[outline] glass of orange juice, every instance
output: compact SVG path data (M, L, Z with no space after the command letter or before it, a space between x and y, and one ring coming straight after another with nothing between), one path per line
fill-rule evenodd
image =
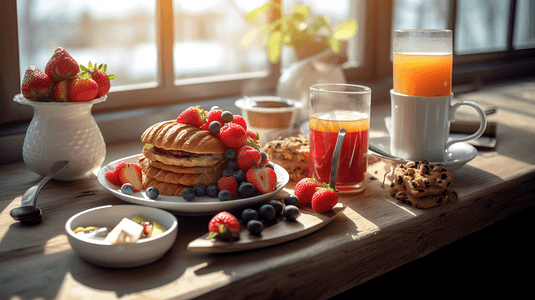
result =
M394 92L410 96L433 97L449 96L451 91L453 51L452 44L452 30L395 30L393 42L393 84Z
M342 193L359 192L365 190L365 175L367 168L367 156L370 119L371 89L364 86L345 84L315 84L310 89L310 113L309 117L310 145L309 176L326 183L330 182L331 167L334 150L339 131L344 128L346 132L341 149L336 175L336 189Z

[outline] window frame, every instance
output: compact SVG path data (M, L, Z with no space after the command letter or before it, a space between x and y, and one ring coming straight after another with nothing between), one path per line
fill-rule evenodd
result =
M133 86L112 88L107 101L94 107L93 113L119 111L138 108L163 106L167 105L249 95L274 93L281 73L280 63L271 65L268 71L262 76L248 74L228 80L221 80L209 82L203 81L181 85L175 85L173 65L173 0L158 0L156 6L158 37L158 85L154 87ZM344 69L347 81L368 85L374 90L374 98L383 99L374 102L384 103L389 101L388 95L392 82L392 63L390 59L392 24L393 0L364 0L365 18L364 24L359 24L359 31L364 33L364 51L361 66ZM14 95L20 93L20 82L19 59L17 25L17 0L8 0L0 14L0 40L4 41L0 44L0 97L0 124L16 122L28 122L34 113L30 107L20 105L12 101ZM511 0L508 33L508 49L502 52L460 55L454 55L454 84L466 83L478 80L499 76L519 75L519 72L503 73L488 71L503 68L513 68L518 63L524 65L524 74L533 70L535 53L535 49L513 50L513 43L516 0ZM455 23L457 0L451 0L450 5L451 14L448 23L449 29L455 30ZM246 90L251 85L254 89Z

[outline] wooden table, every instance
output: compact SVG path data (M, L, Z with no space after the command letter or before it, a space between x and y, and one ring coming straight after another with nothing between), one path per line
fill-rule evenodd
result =
M75 298L112 299L196 298L203 299L229 298L236 299L286 298L305 299L330 297L432 252L534 204L535 168L535 84L528 82L511 86L502 86L464 95L456 95L456 99L472 100L484 107L496 106L499 112L489 119L498 123L498 145L494 150L479 151L477 157L462 168L454 171L455 179L450 187L458 192L460 200L434 209L420 210L398 202L380 185L384 171L381 161L371 166L367 190L359 195L340 198L347 208L341 216L320 230L297 240L271 247L247 252L215 255L192 253L187 250L187 244L207 231L208 217L179 217L179 231L175 244L162 259L150 265L133 269L111 269L96 267L83 261L70 247L64 229L66 220L76 213L96 206L126 203L105 192L94 176L86 180L71 182L50 181L42 190L38 202L44 213L44 221L36 226L23 225L11 219L9 212L19 205L22 193L41 179L22 163L17 163L0 166L0 299L71 299ZM108 147L106 163L141 151L142 145L138 140ZM383 117L389 114L389 107L375 107L372 111L372 135L384 134ZM292 183L284 191L291 192Z

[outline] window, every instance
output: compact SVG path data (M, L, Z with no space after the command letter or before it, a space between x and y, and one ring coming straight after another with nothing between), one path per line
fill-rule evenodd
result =
M109 101L94 107L94 112L105 111L109 112L132 108L274 92L280 73L296 60L290 49L284 47L281 63L272 65L268 61L265 46L261 38L245 48L241 43L242 37L254 27L244 20L244 14L269 0L113 0L78 1L74 0L6 0L0 14L0 86L1 101L0 124L30 120L32 116L31 108L15 105L11 98L20 91L20 85L25 68L33 64L43 69L56 46L64 46L82 65L90 61L108 64L108 71L119 76L113 83ZM276 0L281 2L284 12L296 5L309 5L313 14L327 15L333 25L352 17L358 21L358 34L348 42L348 62L344 66L347 80L369 85L374 89L374 98L381 97L380 93L390 90L392 69L390 57L391 31L397 28L449 28L454 30L454 67L512 59L523 61L525 72L532 72L533 64L526 65L535 55L534 0L335 0L331 1L311 0Z

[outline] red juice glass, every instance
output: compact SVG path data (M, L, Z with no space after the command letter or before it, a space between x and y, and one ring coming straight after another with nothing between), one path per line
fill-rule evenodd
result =
M310 135L310 152L309 175L323 182L329 183L331 170L332 159L339 130L345 128L346 134L342 146L336 175L336 189L342 193L359 192L365 190L365 175L367 168L367 156L370 119L371 89L364 86L345 84L318 84L310 87L310 100L311 107L309 119Z

